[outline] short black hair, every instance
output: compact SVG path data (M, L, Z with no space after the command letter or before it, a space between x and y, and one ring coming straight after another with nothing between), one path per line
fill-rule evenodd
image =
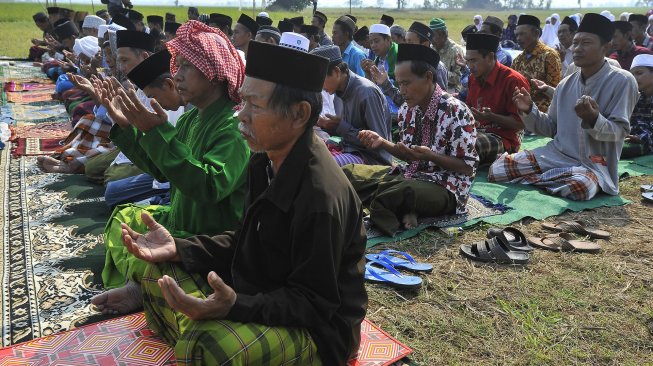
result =
M349 69L348 64L345 62L334 62L329 65L327 69L327 75L332 75L333 72L335 68L338 68L343 73L347 72Z
M276 42L277 45L279 45L280 41L280 36L278 36L275 34L274 34L267 32L256 33L259 35L267 42L270 38L273 38Z
M312 128L316 123L322 110L322 97L321 92L312 92L299 89L280 84L276 84L268 104L270 108L280 113L284 116L288 116L291 112L290 107L298 103L305 101L309 103L311 110L306 128Z

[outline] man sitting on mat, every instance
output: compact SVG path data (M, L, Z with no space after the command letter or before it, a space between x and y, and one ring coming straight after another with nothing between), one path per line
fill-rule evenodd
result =
M400 44L395 75L405 102L399 110L400 142L395 144L373 131L365 130L359 133L360 141L370 149L381 149L408 163L397 167L354 165L346 165L343 169L362 200L370 209L370 221L386 235L393 236L402 223L407 228L415 227L417 216L430 217L465 212L470 189L478 167L478 156L475 150L476 132L472 114L465 104L443 91L434 81L439 58L437 52L431 48L413 44Z
M249 45L245 80L240 92L245 104L239 114L241 132L254 153L249 163L248 199L242 223L236 231L214 236L196 236L185 239L173 238L169 232L147 215L143 218L151 232L142 236L123 224L123 241L131 253L149 263L139 286L133 286L98 306L103 312L130 311L144 305L149 327L175 348L177 363L186 364L200 360L206 364L263 364L278 365L293 360L292 364L344 365L359 350L360 326L366 312L367 300L363 276L366 239L360 200L324 144L312 131L321 110L321 92L329 61L323 58L288 48L252 41Z
M488 177L489 182L505 182L537 185L545 188L548 193L576 200L590 200L601 190L609 195L617 195L619 191L617 166L624 140L630 129L629 121L638 97L636 80L629 72L611 67L604 59L604 54L608 51L615 28L608 19L598 14L588 13L583 19L573 40L574 61L582 70L566 78L557 86L547 114L537 109L527 88L515 89L513 99L527 128L537 134L554 138L547 145L530 151L526 150L510 155L506 152L490 166Z
M630 122L631 128L629 135L626 137L620 158L631 158L644 155L649 154L653 151L653 55L637 55L634 59L630 70L637 82L640 93L640 97L631 116Z
M476 149L481 163L492 163L498 155L506 151L512 153L519 151L524 125L512 100L512 91L516 88L529 88L529 83L520 73L500 63L495 53L500 43L499 37L490 34L476 33L467 35L466 52L466 61L471 73L468 86L468 93L466 101L474 116L477 124L477 132Z

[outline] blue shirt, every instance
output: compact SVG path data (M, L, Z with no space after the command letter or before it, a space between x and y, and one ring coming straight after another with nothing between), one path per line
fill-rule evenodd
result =
M497 61L505 66L510 67L511 67L512 63L512 56L507 52L500 46L499 46L496 52L496 55Z
M342 56L343 61L346 62L350 70L363 77L365 77L365 74L361 66L361 61L367 58L363 51L358 48L354 46L353 42L350 42L344 52Z

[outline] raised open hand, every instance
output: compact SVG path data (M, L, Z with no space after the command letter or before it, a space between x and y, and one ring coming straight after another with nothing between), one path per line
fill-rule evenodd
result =
M513 101L518 110L523 113L529 113L531 110L533 102L529 91L522 87L521 89L516 87L513 93Z
M153 97L150 101L151 107L155 110L152 113L140 100L136 94L135 90L129 81L127 89L121 89L117 98L121 109L126 118L130 121L132 125L142 132L147 132L156 126L161 125L167 122L168 117L166 112Z
M147 234L139 234L125 224L122 224L122 236L123 242L128 251L138 258L153 263L179 260L174 239L168 231L168 230L158 223L147 213L143 213L141 217L143 221L148 228Z

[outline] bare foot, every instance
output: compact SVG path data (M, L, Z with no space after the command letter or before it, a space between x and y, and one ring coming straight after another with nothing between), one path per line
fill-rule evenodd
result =
M95 296L91 299L91 303L100 311L104 314L126 314L142 308L143 306L143 298L140 286L137 282L130 281L123 287L109 290L101 294Z
M40 169L45 172L54 173L72 173L69 166L61 161L48 156L37 157L37 164Z
M408 213L403 216L403 221L402 219L405 228L408 229L412 229L416 227L417 225L417 214L415 213Z

